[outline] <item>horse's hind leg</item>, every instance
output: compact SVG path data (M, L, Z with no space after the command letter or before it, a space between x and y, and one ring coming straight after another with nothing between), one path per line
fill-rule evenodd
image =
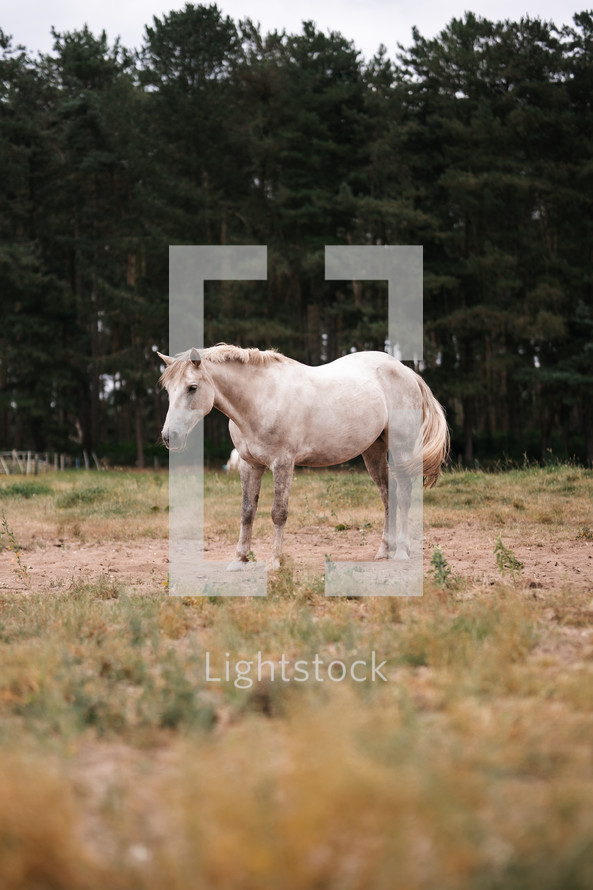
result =
M410 555L409 512L411 507L413 480L410 469L414 462L415 445L418 434L418 430L415 424L415 418L404 418L395 428L393 432L393 445L391 451L397 483L397 506L399 513L399 526L397 535L395 559L408 559Z
M378 488L384 505L384 525L381 543L375 559L384 559L389 558L390 545L389 536L389 475L387 459L387 444L386 437L383 433L362 455L368 472Z
M411 504L412 480L408 472L396 470L397 488L397 505L399 512L399 526L396 543L396 548L395 559L408 559L410 555L409 514Z
M242 487L242 505L240 534L236 552L235 560L228 567L228 571L238 571L245 567L250 553L253 525L257 509L262 478L265 467L261 466L253 466L241 459L239 468Z
M272 463L272 468L274 479L274 498L271 516L274 525L275 535L271 558L267 567L271 570L277 570L280 566L280 559L282 554L283 536L288 513L288 502L294 469L294 463L283 460Z

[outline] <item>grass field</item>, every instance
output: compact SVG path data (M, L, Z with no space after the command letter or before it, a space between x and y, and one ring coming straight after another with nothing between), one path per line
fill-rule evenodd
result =
M492 890L584 890L593 884L593 473L572 465L494 474L451 472L424 499L424 531L435 544L426 557L423 598L325 599L322 573L292 557L270 581L267 599L168 597L165 570L147 572L142 594L115 573L99 570L49 582L38 566L60 548L137 546L164 546L168 527L166 473L84 472L0 479L0 561L0 886L5 890L120 890L391 890L425 888ZM348 535L353 547L378 540L382 518L375 489L363 473L299 474L293 493L287 535ZM238 531L239 479L210 472L206 479L207 535L231 547ZM553 574L536 583L522 553L528 549L579 559L579 584ZM488 581L459 570L456 551L468 523L495 575ZM260 509L269 514L272 487L265 480ZM256 677L257 655L274 668ZM297 659L309 670L308 680L297 680ZM256 539L269 525L268 516L256 526ZM372 655L382 670L372 680Z

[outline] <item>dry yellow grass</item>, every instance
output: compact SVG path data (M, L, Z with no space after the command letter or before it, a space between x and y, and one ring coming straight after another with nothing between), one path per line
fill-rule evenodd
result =
M522 574L491 584L457 576L440 585L428 568L422 599L325 599L321 575L287 563L271 584L267 600L170 598L162 588L137 597L113 576L99 574L59 589L39 589L32 573L24 593L3 592L0 599L0 885L7 890L105 888L143 890L285 890L484 890L560 890L593 886L593 705L593 593L564 583L533 588ZM425 525L432 533L472 517L490 551L502 528L505 541L537 539L588 547L593 474L573 467L495 475L452 473L425 499ZM146 474L60 476L40 479L47 489L34 497L0 492L0 507L26 564L28 548L55 535L56 522L108 540L166 535L166 477ZM293 527L381 524L376 495L363 476L314 473L299 475L291 503ZM368 661L375 651L388 681L321 681L295 682L294 661ZM213 474L207 478L211 530L233 542L237 517L237 481ZM286 682L267 673L247 686L224 680L224 665L256 660L259 651L263 660L289 659ZM221 681L208 681L205 656Z

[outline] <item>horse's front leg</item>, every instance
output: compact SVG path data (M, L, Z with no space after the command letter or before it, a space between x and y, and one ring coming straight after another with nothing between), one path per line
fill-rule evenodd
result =
M273 571L279 569L282 550L284 531L288 513L288 502L294 469L294 463L286 461L275 461L272 466L274 481L274 500L271 514L275 532L274 542L271 557L268 568Z
M248 560L251 547L253 524L257 510L261 482L265 467L261 466L254 466L240 459L240 475L242 487L242 505L240 534L234 561L228 567L228 571L238 571L244 568Z

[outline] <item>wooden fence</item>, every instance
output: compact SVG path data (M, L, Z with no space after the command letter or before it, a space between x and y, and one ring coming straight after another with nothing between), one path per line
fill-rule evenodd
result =
M0 452L0 474L12 475L18 473L27 475L31 474L35 475L48 470L63 470L78 466L90 469L92 460L97 469L102 469L95 453L91 451L91 458L86 451L82 451L82 458L74 458L63 453L52 452L37 453L29 451L21 451L13 450L11 451Z

